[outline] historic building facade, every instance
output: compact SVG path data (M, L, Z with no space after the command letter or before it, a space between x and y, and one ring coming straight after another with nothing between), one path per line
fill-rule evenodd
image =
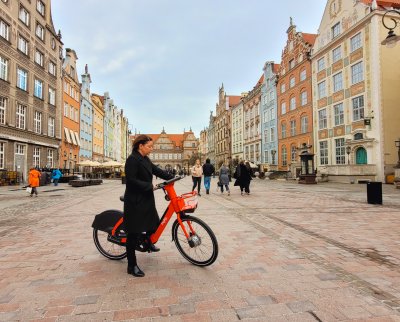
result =
M215 141L216 167L219 168L224 161L227 164L231 163L231 127L230 129L231 121L230 122L231 114L231 108L239 103L241 96L236 96L226 95L223 84L219 90L219 100L216 106L215 133Z
M215 121L216 117L214 116L213 115L213 111L210 111L209 124L208 123L207 134L207 139L208 143L207 150L207 158L209 158L211 162L214 166L216 162L215 145Z
M67 48L62 70L64 91L63 94L63 117L62 121L63 129L63 136L60 151L61 155L60 160L60 167L63 169L75 170L79 161L80 139L80 91L81 93L80 85L76 68L76 62L78 58L75 51L69 48Z
M291 171L293 175L299 173L300 169L300 161L298 155L299 148L305 143L307 146L312 145L313 140L312 133L312 114L313 116L312 101L311 64L310 58L312 47L315 41L316 35L299 32L296 32L296 27L290 18L290 25L287 31L287 42L282 54L282 58L278 75L278 117L279 137L278 142L279 164L278 169L284 171Z
M262 158L261 167L263 171L272 170L279 161L277 152L278 150L277 121L277 95L276 86L278 78L277 77L280 65L270 61L265 63L263 70L264 72L264 81L261 88L261 137L262 144L261 148Z
M208 129L206 128L200 132L199 142L198 147L198 153L202 163L204 163L206 158L207 158L208 143L208 139L207 135L208 133Z
M97 94L91 94L91 100L93 108L93 149L92 147L93 153L93 161L103 161L104 155L104 110L103 103L104 97Z
M388 30L382 26L382 16L391 5L400 6L399 2L393 2L370 0L354 2L355 1L329 0L322 19L312 57L314 93L314 133L318 170L327 174L332 181L345 181L361 179L385 180L385 175L394 172L393 168L397 161L397 150L394 143L400 136L399 128L400 118L398 103L400 99L400 80L397 67L400 63L400 48L387 48L379 43L386 38ZM399 19L395 15L392 19Z
M121 135L120 133L121 139L121 157L119 161L123 163L125 162L128 156L131 152L130 141L129 139L130 135L129 123L128 118L124 116L123 110L121 110Z
M14 1L2 1L0 8L0 169L7 171L16 171L20 181L26 181L28 171L31 166L46 167L58 166L59 158L58 150L61 138L61 108L62 84L61 80L62 48L61 35L56 34L51 17L51 3L47 0L33 0L28 2Z
M260 117L261 95L261 88L264 78L263 74L255 86L243 99L244 127L243 145L244 155L244 159L258 165L261 164L261 122Z
M231 116L231 127L232 131L231 136L232 136L231 141L232 139L231 149L232 161L236 166L239 161L244 159L243 148L244 121L243 102L243 98L242 98L238 104L232 107ZM246 95L241 95L244 97Z
M80 160L92 160L93 156L93 106L91 100L91 94L90 89L91 79L90 75L88 71L88 67L89 66L85 65L85 73L81 75L82 82L81 87L81 94L80 123L80 139L81 143L80 150Z

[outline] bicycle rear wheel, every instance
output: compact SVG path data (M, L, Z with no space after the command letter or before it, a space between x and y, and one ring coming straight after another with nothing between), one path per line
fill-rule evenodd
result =
M196 217L187 216L182 218L181 217L182 223L190 237L187 239L181 227L177 221L174 224L172 233L175 244L182 256L191 263L198 266L207 266L212 264L217 259L218 253L218 242L211 228L204 222Z
M112 260L120 260L126 257L126 246L120 242L121 238L126 236L125 232L118 228L114 236L106 232L95 229L93 229L93 237L95 245L99 252L104 256Z

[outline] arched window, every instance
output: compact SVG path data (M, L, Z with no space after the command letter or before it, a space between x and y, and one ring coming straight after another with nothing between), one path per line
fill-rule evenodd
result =
M361 147L356 150L356 164L367 164L367 154L366 150L362 147Z
M293 145L295 144L291 145L291 161L294 162L296 161L297 153L297 149L295 145Z
M284 166L288 165L287 164L287 151L286 146L283 145L281 148L282 164Z

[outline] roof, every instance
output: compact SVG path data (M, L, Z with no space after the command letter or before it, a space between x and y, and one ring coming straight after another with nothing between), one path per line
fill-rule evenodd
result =
M278 73L280 68L280 64L274 64L273 67L273 73L276 74Z
M169 138L174 144L176 147L183 148L183 142L187 136L189 134L193 132L186 132L183 134L169 134L165 133L165 136ZM157 141L161 134L145 134L152 138L153 142Z
M317 34L302 33L303 38L305 42L309 43L310 45L314 45L315 41L317 37Z
M263 83L264 79L264 74L262 74L262 75L258 81L256 85L257 86Z
M229 98L229 106L235 106L240 103L240 101L242 97L240 96L228 96Z
M400 0L377 0L377 4L378 6L387 7L396 7L396 8L400 7ZM372 0L361 0L362 3L369 5L374 1Z

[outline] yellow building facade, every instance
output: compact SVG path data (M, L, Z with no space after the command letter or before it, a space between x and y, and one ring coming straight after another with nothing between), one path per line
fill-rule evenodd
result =
M93 137L93 161L103 161L104 157L104 108L103 103L104 97L96 94L92 94L91 99L93 106Z

